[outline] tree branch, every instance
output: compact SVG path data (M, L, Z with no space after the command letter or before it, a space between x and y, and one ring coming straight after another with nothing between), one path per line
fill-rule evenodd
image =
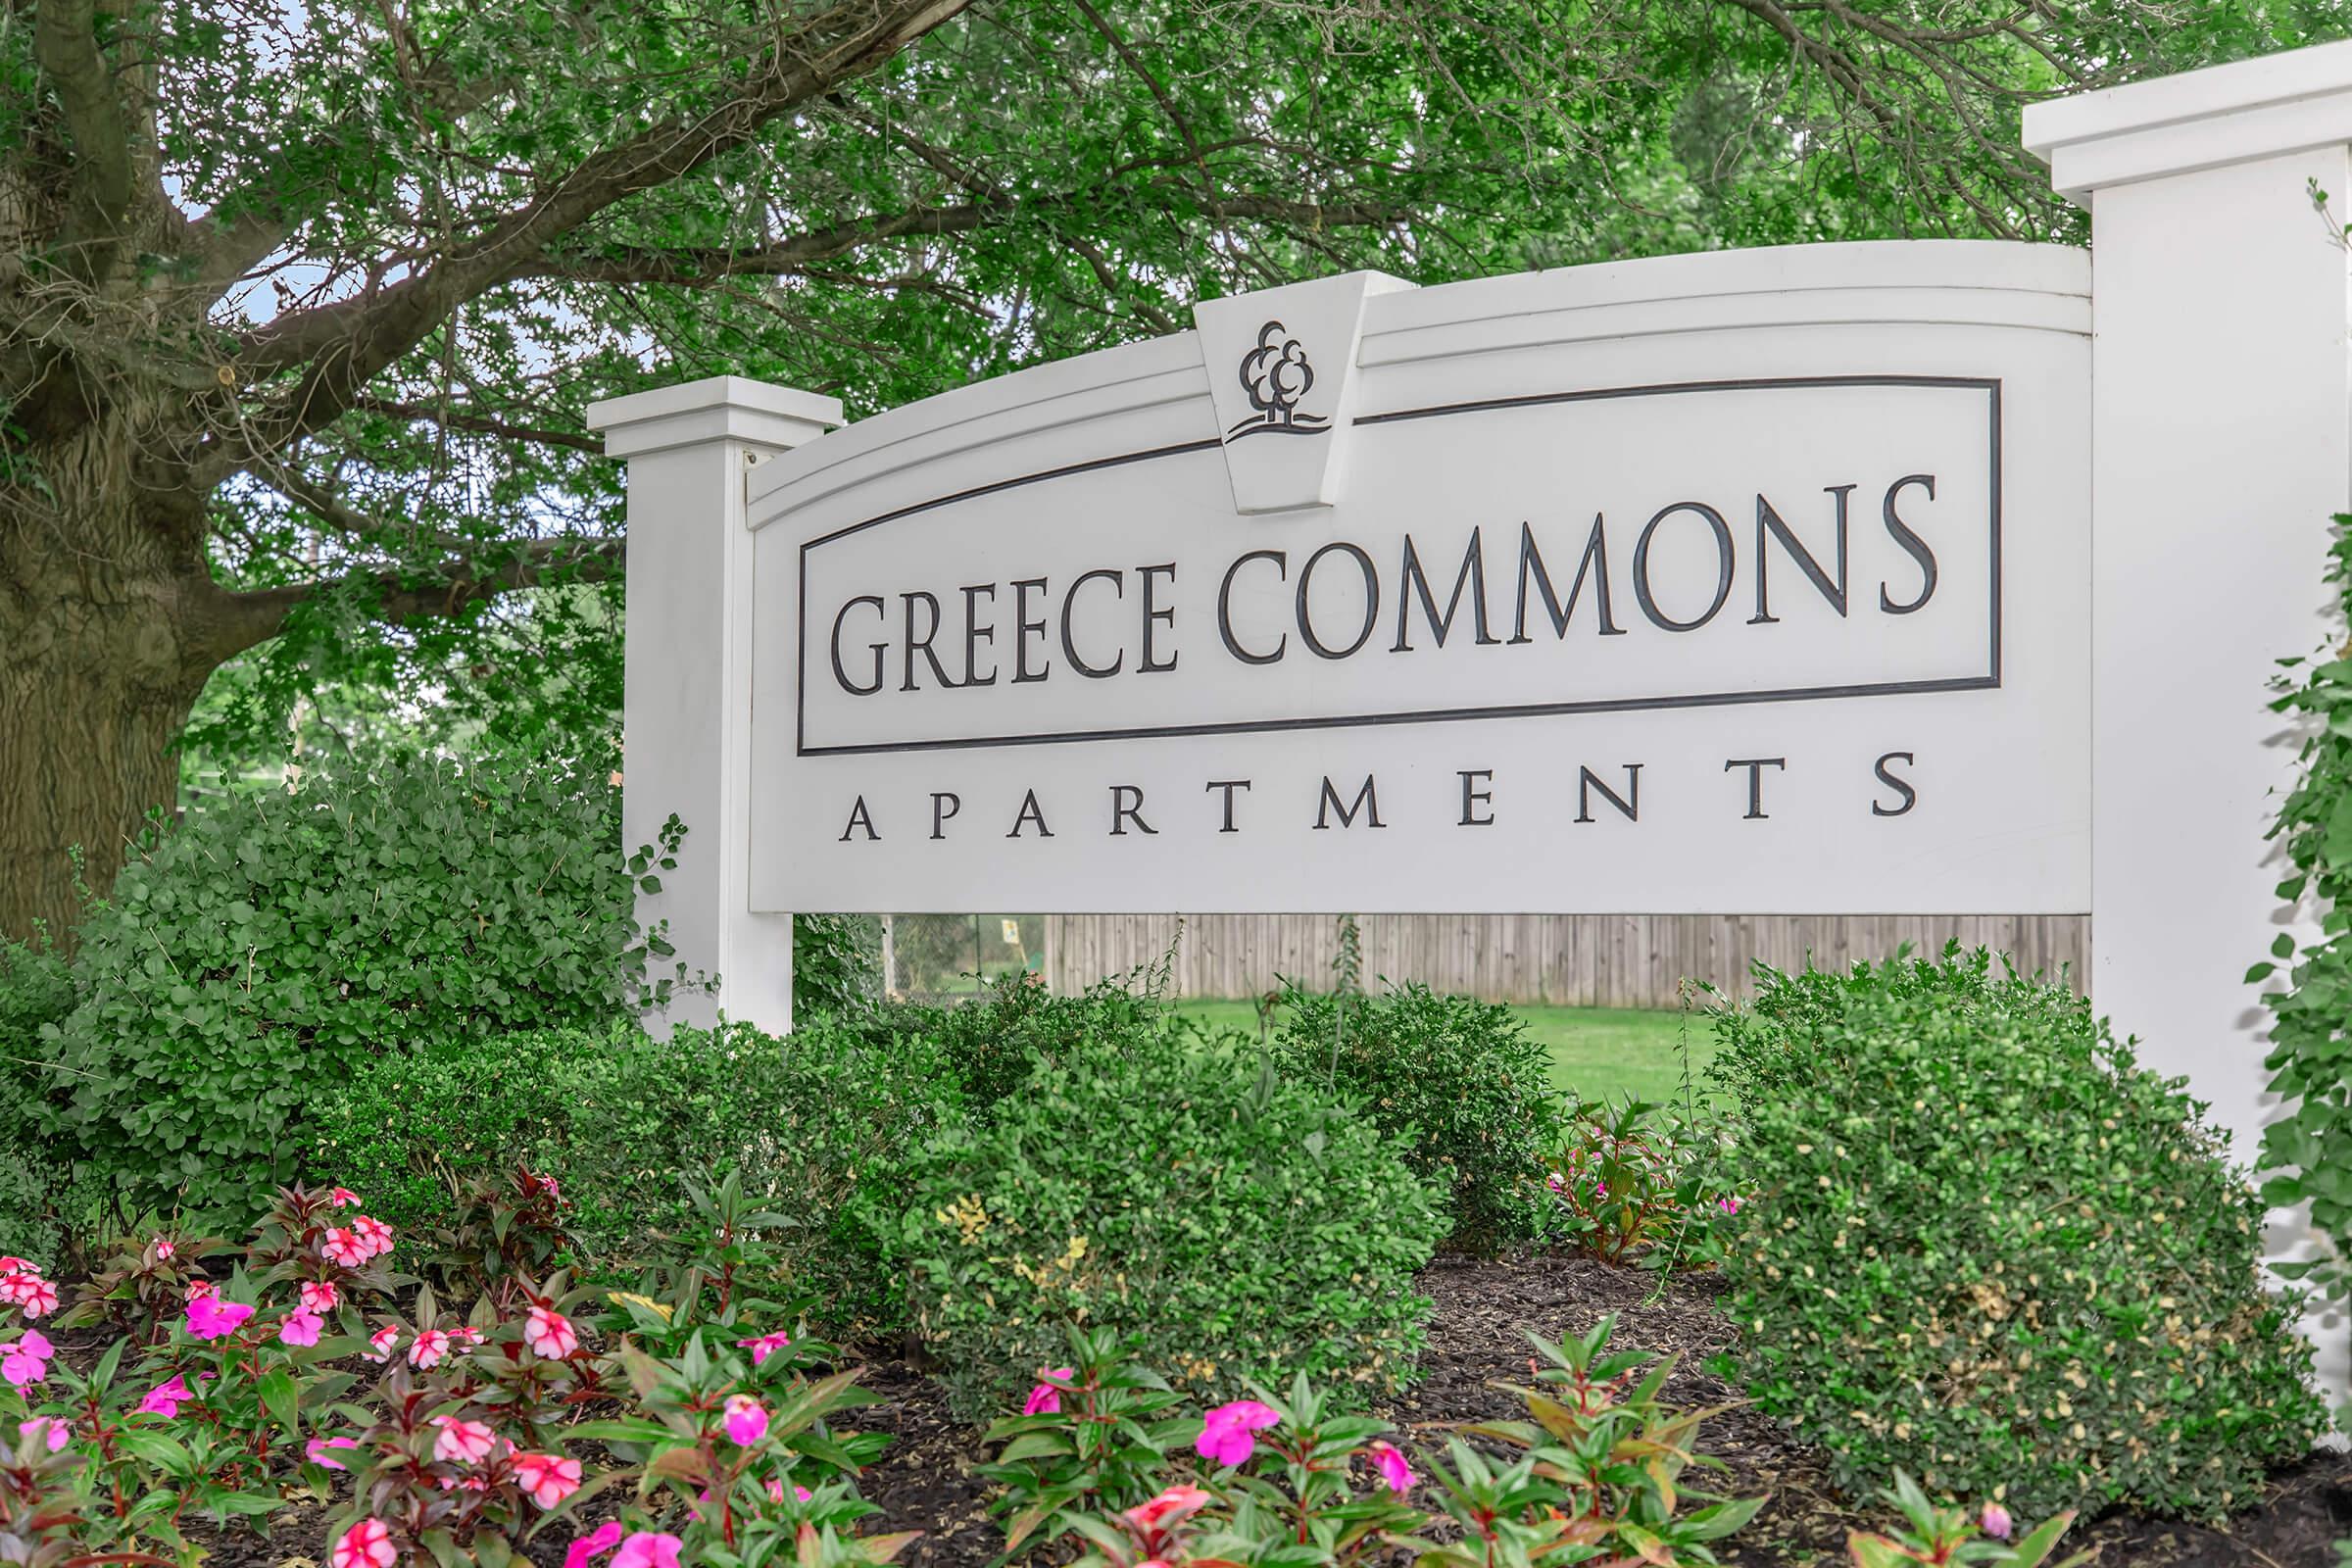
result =
M524 442L568 448L601 456L605 451L602 438L589 434L514 423L484 415L443 410L438 405L382 399L365 396L353 400L354 410L374 413L389 417L435 423L450 428Z
M71 274L91 285L104 279L113 268L133 200L134 173L130 127L114 84L112 68L97 43L94 10L90 0L44 0L34 9L33 58L57 92L75 154L69 212L59 238L63 264Z

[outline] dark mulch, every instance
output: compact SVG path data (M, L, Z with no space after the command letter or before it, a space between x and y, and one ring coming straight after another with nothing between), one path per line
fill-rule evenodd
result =
M1838 1496L1820 1452L1794 1441L1704 1369L1706 1360L1729 1344L1730 1326L1715 1308L1711 1280L1680 1277L1654 1301L1651 1276L1575 1258L1490 1262L1442 1261L1421 1278L1435 1303L1421 1382L1378 1413L1404 1427L1422 1429L1513 1413L1513 1401L1488 1384L1524 1381L1528 1371L1527 1328L1552 1339L1585 1332L1604 1313L1620 1314L1615 1344L1682 1355L1667 1395L1684 1407L1730 1405L1705 1425L1702 1447L1727 1464L1697 1484L1730 1495L1771 1494L1767 1507L1721 1554L1738 1568L1803 1568L1843 1563L1846 1530L1885 1522ZM904 1361L872 1361L863 1383L884 1401L855 1413L858 1427L892 1434L892 1447L861 1480L861 1491L883 1511L873 1528L925 1532L901 1561L921 1568L988 1568L1002 1542L985 1511L986 1489L970 1472L987 1458L972 1430L953 1422L938 1387ZM2262 1503L2217 1530L2121 1512L2078 1526L2068 1544L2096 1547L2101 1568L2337 1568L2333 1541L2352 1534L2352 1455L2324 1453L2274 1477ZM209 1568L282 1568L318 1559L323 1519L284 1520L269 1543L237 1532L217 1544ZM543 1542L530 1554L548 1565L561 1562L561 1542Z

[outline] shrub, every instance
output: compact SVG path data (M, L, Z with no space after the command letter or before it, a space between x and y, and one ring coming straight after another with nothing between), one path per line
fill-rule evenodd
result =
M1291 986L1284 997L1288 1015L1274 1045L1281 1070L1293 1080L1326 1087L1357 1106L1375 1127L1408 1145L1411 1167L1446 1194L1454 1247L1489 1253L1541 1236L1546 1214L1544 1160L1559 1149L1563 1116L1549 1083L1549 1055L1507 1006L1408 985L1380 998L1316 996Z
M993 1127L950 1129L911 1161L898 1248L908 1264L916 1328L942 1359L953 1403L970 1419L1057 1360L1073 1322L1126 1338L1184 1389L1234 1392L1246 1378L1339 1377L1365 1391L1395 1389L1408 1377L1428 1303L1410 1286L1445 1228L1433 1198L1389 1139L1302 1087L1168 1035L1139 1033L1116 1045L1094 1045L1037 1072L1020 1095L1002 1102Z
M51 1129L71 1139L84 1161L138 1201L252 1208L296 1168L306 1104L380 1052L444 1047L535 1026L600 1022L628 1010L640 997L648 951L631 920L637 878L616 854L616 795L603 777L549 764L473 764L396 757L312 776L294 796L267 793L219 802L144 844L83 926L73 969L81 1003L44 1041Z
M1719 1010L1727 1078L1739 1088L1744 1205L1726 1255L1726 1308L1743 1331L1738 1372L1761 1406L1829 1449L1840 1484L1859 1494L1897 1468L1917 1475L1931 1493L2003 1499L2023 1513L2120 1504L2208 1518L2254 1498L2266 1466L2306 1453L2323 1415L2305 1385L2311 1351L2292 1332L2294 1302L2266 1294L2258 1264L2263 1208L2179 1084L2140 1069L2079 997L1952 949L1937 962L1902 958L1843 975L1765 972L1753 1005Z
M67 1236L57 1213L65 1193L55 1159L38 1135L31 1111L41 1077L41 1029L69 1015L74 1003L69 968L46 942L20 944L0 939L0 1254L27 1257L53 1267L58 1263Z
M803 914L793 916L793 1005L796 1019L809 1019L821 1014L843 1014L871 1006L881 988L873 917L861 915Z
M973 1115L986 1119L1042 1067L1051 1066L1091 1046L1117 1045L1172 1028L1169 1012L1157 996L1116 980L1102 980L1078 997L1055 996L1024 973L994 981L982 997L962 1005L921 1010L920 1026L937 1039L946 1063Z
M699 1224L688 1183L709 1184L719 1172L734 1171L746 1192L792 1222L768 1240L797 1286L819 1295L827 1320L849 1332L877 1332L904 1321L904 1285L879 1262L880 1234L897 1220L899 1170L910 1149L959 1114L936 1051L917 1036L869 1037L844 1022L820 1018L780 1040L740 1024L654 1041L633 1027L512 1036L369 1064L319 1103L313 1164L375 1193L385 1217L414 1227L448 1223L458 1196L474 1177L520 1164L560 1179L574 1232L600 1266L634 1270L675 1256Z

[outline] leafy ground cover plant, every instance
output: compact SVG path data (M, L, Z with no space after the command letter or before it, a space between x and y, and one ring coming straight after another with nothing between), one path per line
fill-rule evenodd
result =
M1908 1568L1912 1565L1995 1565L1999 1568L2043 1568L2076 1516L2065 1512L2019 1536L2009 1510L1998 1501L1986 1503L1979 1513L1932 1502L1909 1475L1898 1472L1894 1487L1881 1494L1886 1502L1900 1513L1905 1524L1889 1534L1849 1531L1848 1553L1854 1568ZM2053 1568L2076 1568L2093 1559L2086 1551L2071 1556Z
M1006 1555L1020 1554L1025 1544L1056 1538L1089 1513L1114 1513L1141 1502L1161 1487L1170 1453L1200 1431L1198 1418L1166 1415L1183 1400L1155 1372L1130 1358L1115 1334L1070 1327L1068 1365L1040 1368L1019 1413L1000 1418L986 1430L984 1442L1001 1446L995 1461L977 1473L1000 1489L990 1508L1004 1523Z
M633 895L676 846L642 851L633 872L617 851L617 794L599 771L491 760L466 764L395 756L315 773L296 794L260 793L218 801L145 842L81 928L72 969L77 1005L40 1038L42 1127L136 1204L256 1211L299 1168L307 1108L321 1091L380 1054L473 1042L525 1028L606 1021L660 996L668 981L650 983L662 943L633 925Z
M2006 1486L2008 1505L2033 1514L2117 1503L2209 1519L2252 1499L2266 1468L2306 1453L2323 1416L2306 1384L2311 1350L2292 1329L2295 1301L2267 1290L2259 1268L2262 1205L2179 1085L2143 1070L2073 993L1950 949L1937 960L1902 959L1842 974L1763 972L1753 1005L1722 1009L1717 1021L1737 1108L1740 1185L1752 1196L1725 1251L1726 1307L1743 1336L1731 1367L1763 1408L1828 1448L1840 1484L1860 1493L1901 1468L1935 1494L1985 1496Z
M1539 1238L1547 1214L1542 1161L1558 1149L1562 1110L1550 1087L1548 1054L1504 1006L1408 985L1379 997L1314 995L1290 986L1284 998L1288 1015L1273 1047L1284 1075L1346 1099L1370 1124L1407 1146L1412 1167L1446 1195L1452 1246L1485 1253Z
M910 1159L893 1255L907 1268L915 1328L944 1364L944 1379L958 1412L973 1419L1035 1384L1034 1370L1061 1362L1068 1325L1079 1322L1125 1338L1178 1389L1238 1393L1247 1377L1286 1377L1299 1371L1367 1392L1396 1387L1409 1375L1428 1303L1411 1287L1444 1228L1432 1196L1391 1141L1304 1086L1155 1034L1086 1051L1039 1071L1022 1094L1001 1103L994 1126L947 1130Z
M1545 1182L1554 1207L1549 1229L1568 1248L1614 1265L1639 1254L1645 1263L1663 1267L1701 1267L1720 1258L1722 1222L1738 1215L1745 1200L1722 1184L1722 1133L1718 1127L1643 1102L1629 1100L1622 1102L1581 1102L1568 1112L1563 1147L1546 1160Z

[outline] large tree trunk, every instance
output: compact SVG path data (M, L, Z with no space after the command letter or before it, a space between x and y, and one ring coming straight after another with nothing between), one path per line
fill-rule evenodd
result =
M149 812L175 807L177 774L172 747L216 658L208 644L205 613L217 597L192 535L142 509L134 433L107 420L47 445L42 466L48 496L0 491L0 936L23 939L43 923L61 942L69 941L82 906L77 882L103 894Z

